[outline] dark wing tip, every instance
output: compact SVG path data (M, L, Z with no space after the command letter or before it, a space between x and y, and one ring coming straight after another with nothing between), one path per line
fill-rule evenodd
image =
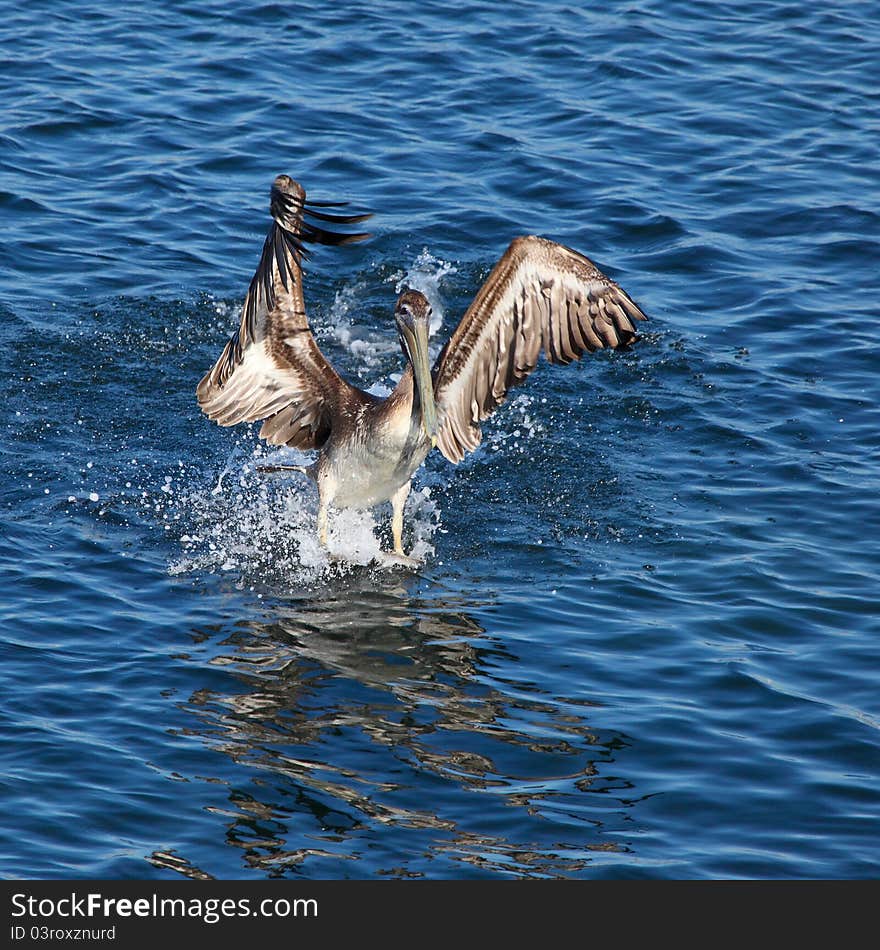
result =
M280 174L273 180L272 190L281 192L295 196L301 200L305 200L305 191L302 185L290 176L286 174Z
M619 297L616 302L618 306L622 308L631 321L648 321L648 316L634 300L624 291L620 289Z
M303 241L327 245L340 246L360 242L372 237L372 233L367 232L357 233L343 233L331 231L303 222L300 227L300 236Z
M346 201L325 201L309 199L307 202L310 207L326 208L331 207L345 207L350 203Z
M349 215L331 214L316 208L343 207L345 202L307 202L304 188L290 176L282 174L276 177L271 188L270 213L279 226L300 241L336 246L359 242L373 236L369 233L344 233L332 231L304 220L304 214L316 220L336 225L347 225L359 223L373 216L369 213Z
M305 192L301 185L286 175L278 175L274 181L270 193L270 214L282 228L295 233L298 229L298 224L301 219L303 206L305 199Z

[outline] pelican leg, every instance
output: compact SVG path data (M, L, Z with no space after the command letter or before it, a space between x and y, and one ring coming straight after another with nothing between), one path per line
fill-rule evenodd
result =
M327 505L320 500L317 515L317 530L320 543L326 549L328 545L327 530Z
M404 507L412 485L408 480L391 498L393 512L392 519L392 530L394 545L394 553L396 561L407 566L416 567L422 562L404 553L402 539Z
M328 503L319 497L319 505L317 515L317 531L320 544L324 549L328 558L331 563L337 563L345 561L344 557L329 550L328 539Z
M403 517L404 509L406 500L410 492L411 486L411 482L406 482L391 498L393 511L392 522L392 529L394 546L394 550L397 555L403 557L405 556L402 543Z

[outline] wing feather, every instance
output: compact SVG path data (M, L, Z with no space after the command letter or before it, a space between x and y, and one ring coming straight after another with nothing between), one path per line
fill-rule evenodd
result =
M355 389L341 379L320 351L308 325L302 288L304 243L341 244L364 239L370 235L333 233L303 220L304 213L323 221L345 224L359 222L369 215L338 216L312 210L300 185L285 174L277 177L271 189L270 210L273 219L258 265L244 301L240 323L212 369L201 379L196 392L201 409L221 426L265 419L259 435L273 444L286 444L305 449L320 447L329 435L331 416L342 398Z
M524 381L537 365L542 350L550 363L568 364L587 352L630 344L636 337L635 324L648 318L621 287L599 270L593 262L574 250L537 236L516 238L490 274L438 358L433 369L435 396L441 419L437 445L449 460L456 463L481 443L480 422L504 401L509 390Z

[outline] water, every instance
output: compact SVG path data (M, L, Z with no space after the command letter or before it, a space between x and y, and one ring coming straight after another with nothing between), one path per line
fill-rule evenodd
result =
M5 4L0 19L0 313L3 402L2 796L1 873L9 877L876 877L880 869L880 595L880 418L876 327L880 208L876 156L878 4L633 2L586 10L563 4L477 4L451 17L445 4L118 4L56 1L50 6ZM438 348L512 236L536 232L575 246L602 264L652 316L642 340L629 354L598 354L571 368L543 367L486 426L483 447L455 469L434 452L416 479L405 539L426 557L420 571L379 571L368 562L390 539L387 510L335 518L331 543L344 562L332 565L314 542L315 499L303 482L257 474L256 463L292 453L262 448L253 426L221 431L198 413L193 389L229 334L265 235L268 186L279 171L298 177L313 196L375 210L373 241L350 248L315 248L306 289L315 336L336 366L361 385L387 392L401 366L390 315L401 281L425 288L442 318L432 341Z

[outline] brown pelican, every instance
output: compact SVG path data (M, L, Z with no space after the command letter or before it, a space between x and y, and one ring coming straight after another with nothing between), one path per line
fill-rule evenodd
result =
M404 289L397 301L394 315L406 366L394 391L385 399L361 390L340 377L319 350L306 318L302 284L304 243L347 244L371 236L328 231L306 218L343 225L358 223L371 215L338 215L319 210L335 204L307 202L304 188L284 174L272 183L270 210L273 220L243 306L240 323L218 360L196 388L201 409L221 426L264 419L259 435L271 444L320 450L316 461L308 467L268 466L265 470L296 469L316 481L319 498L317 527L320 540L326 547L328 507L369 508L390 499L395 560L412 565L402 546L403 514L413 475L435 445L451 463L458 463L482 441L480 424L535 368L542 350L549 362L567 364L589 351L625 346L636 338L635 322L647 319L628 294L581 253L535 235L515 238L487 278L431 368L427 349L431 308L423 293Z

